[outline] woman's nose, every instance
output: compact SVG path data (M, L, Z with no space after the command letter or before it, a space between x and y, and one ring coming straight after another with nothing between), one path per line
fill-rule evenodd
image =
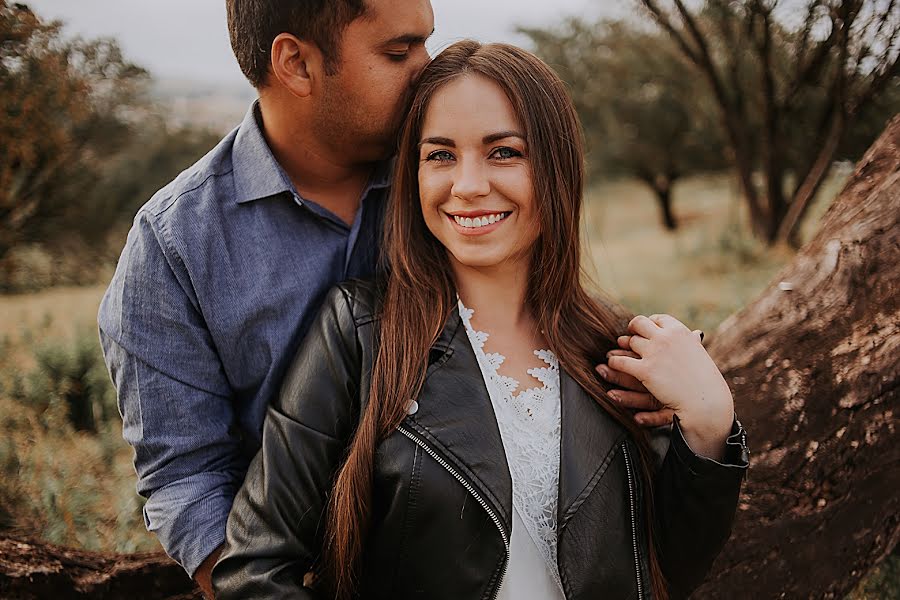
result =
M453 175L452 195L460 198L464 200L468 200L487 195L490 191L490 182L485 168L481 161L473 158L463 158L458 163Z

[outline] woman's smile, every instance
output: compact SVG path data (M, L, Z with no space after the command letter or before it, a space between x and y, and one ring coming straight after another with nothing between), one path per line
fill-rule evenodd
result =
M482 210L483 211L462 211L447 214L448 219L455 225L458 232L463 235L484 235L492 232L499 228L504 221L512 214L512 211L495 211L491 212Z

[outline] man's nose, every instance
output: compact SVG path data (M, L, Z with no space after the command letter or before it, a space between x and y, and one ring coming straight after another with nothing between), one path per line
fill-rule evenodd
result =
M424 45L423 45L415 51L410 61L412 66L410 80L410 86L415 87L421 75L425 68L432 60Z
M486 196L490 191L490 183L482 161L474 157L460 159L454 172L451 194L463 200L470 201L476 198Z

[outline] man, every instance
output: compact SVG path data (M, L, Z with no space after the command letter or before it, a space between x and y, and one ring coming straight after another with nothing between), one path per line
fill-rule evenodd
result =
M105 359L118 392L126 440L133 445L146 526L211 598L210 572L224 538L227 515L251 458L259 447L263 414L326 291L341 280L371 275L375 265L380 222L394 143L412 84L429 59L424 44L433 30L433 13L429 0L226 0L231 42L241 69L260 95L240 126L207 155L155 195L137 214L116 272L99 309L99 324Z

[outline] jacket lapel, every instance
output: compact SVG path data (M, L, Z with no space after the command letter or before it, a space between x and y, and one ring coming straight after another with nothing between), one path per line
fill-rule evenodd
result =
M425 382L418 400L418 411L404 422L428 441L429 445L440 452L497 510L507 531L511 531L512 517L512 484L502 441L493 408L476 358L457 310L454 309L432 351L437 357L428 370Z
M618 444L625 438L627 431L616 421L569 376L561 368L560 375L561 401L561 438L558 513L558 531L562 530L596 485L611 462Z
M425 383L418 399L418 411L404 422L446 458L499 512L507 531L511 531L512 513L512 484L502 440L493 409L475 354L466 335L458 311L454 309L433 349L436 358L429 368ZM627 435L626 431L561 368L560 375L561 409L560 471L558 506L558 527L560 531L595 487L613 458L617 447Z

